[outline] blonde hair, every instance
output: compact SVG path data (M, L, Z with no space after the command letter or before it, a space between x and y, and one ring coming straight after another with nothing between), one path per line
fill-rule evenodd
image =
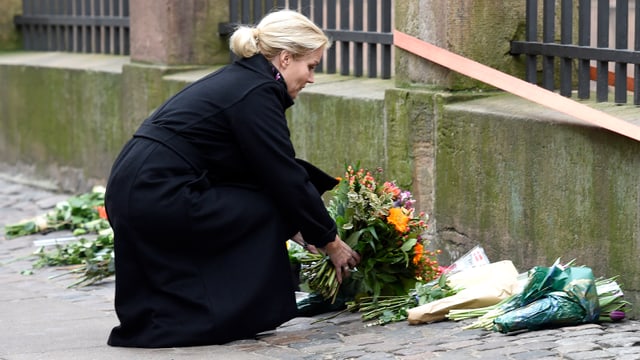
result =
M289 10L281 10L267 14L255 27L243 26L238 27L230 37L230 50L236 55L243 58L247 58L259 53L263 55L270 60L274 58L283 50L287 51L295 57L304 56L320 48L328 48L331 44L329 38L321 29L305 16L295 11Z

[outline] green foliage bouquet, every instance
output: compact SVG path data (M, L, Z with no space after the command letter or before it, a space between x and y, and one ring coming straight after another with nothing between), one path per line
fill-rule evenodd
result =
M435 253L426 249L427 214L415 210L415 201L409 191L402 190L393 181L383 181L376 179L384 172L379 168L373 172L366 169L347 166L344 178L339 178L339 183L332 192L333 197L329 200L328 211L336 222L339 236L356 251L361 255L361 262L357 268L343 284L339 284L335 278L335 270L328 257L318 254L305 253L300 259L302 266L302 278L307 281L310 290L323 296L327 299L334 299L341 288L349 288L350 295L362 294L376 298L381 295L396 295L405 294L420 281L425 282L437 278L440 273Z

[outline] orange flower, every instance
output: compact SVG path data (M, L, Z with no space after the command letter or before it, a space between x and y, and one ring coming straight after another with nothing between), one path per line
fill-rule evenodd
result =
M106 210L104 206L96 206L95 208L98 212L100 218L103 219L107 220L107 215Z
M389 214L387 218L387 222L394 225L397 231L401 233L406 233L409 229L408 224L410 220L408 216L404 214L402 208L394 207L389 210Z
M419 242L414 246L414 253L413 260L412 260L414 265L418 265L419 264L421 260L423 255L424 249L423 245Z

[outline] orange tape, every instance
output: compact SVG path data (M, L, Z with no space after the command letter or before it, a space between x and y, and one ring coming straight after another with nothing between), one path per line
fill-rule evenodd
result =
M609 86L615 86L615 74L614 72L608 71L607 75L608 83ZM627 91L634 91L634 79L630 77L627 77L626 81ZM595 67L590 67L590 80L597 80L597 68Z
M523 98L574 117L587 123L601 127L636 140L640 142L640 127L575 101L543 88L451 52L396 30L394 30L394 45L402 49L457 72Z

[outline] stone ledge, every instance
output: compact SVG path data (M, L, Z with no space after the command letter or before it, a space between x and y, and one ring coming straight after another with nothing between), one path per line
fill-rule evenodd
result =
M446 105L447 109L481 113L505 115L512 118L516 118L529 121L540 121L570 124L596 128L597 126L587 123L565 114L511 94L505 93L496 93L495 95L477 99L461 102L457 102ZM633 105L622 105L611 103L597 103L591 100L576 100L577 102L588 106L611 115L635 125L640 126L640 116L638 116L638 107Z
M8 53L0 53L0 65L14 65L50 68L102 71L112 73L121 73L123 65L134 64L128 56L122 56L99 54L86 54L55 52L10 52ZM309 84L303 93L313 93L356 98L370 98L379 100L384 99L384 91L394 87L394 80L389 80L370 78L360 78L331 74L318 73L315 78L315 83ZM183 72L177 67L171 67L163 65L146 65L150 66L165 67L169 69L177 68L163 78L170 81L192 82L218 69L224 65L195 69L191 68Z
M15 65L54 68L87 70L102 71L112 73L118 73L122 71L122 66L130 62L129 56L120 56L100 54L84 54L53 52L10 52L10 53L0 53L0 65Z

